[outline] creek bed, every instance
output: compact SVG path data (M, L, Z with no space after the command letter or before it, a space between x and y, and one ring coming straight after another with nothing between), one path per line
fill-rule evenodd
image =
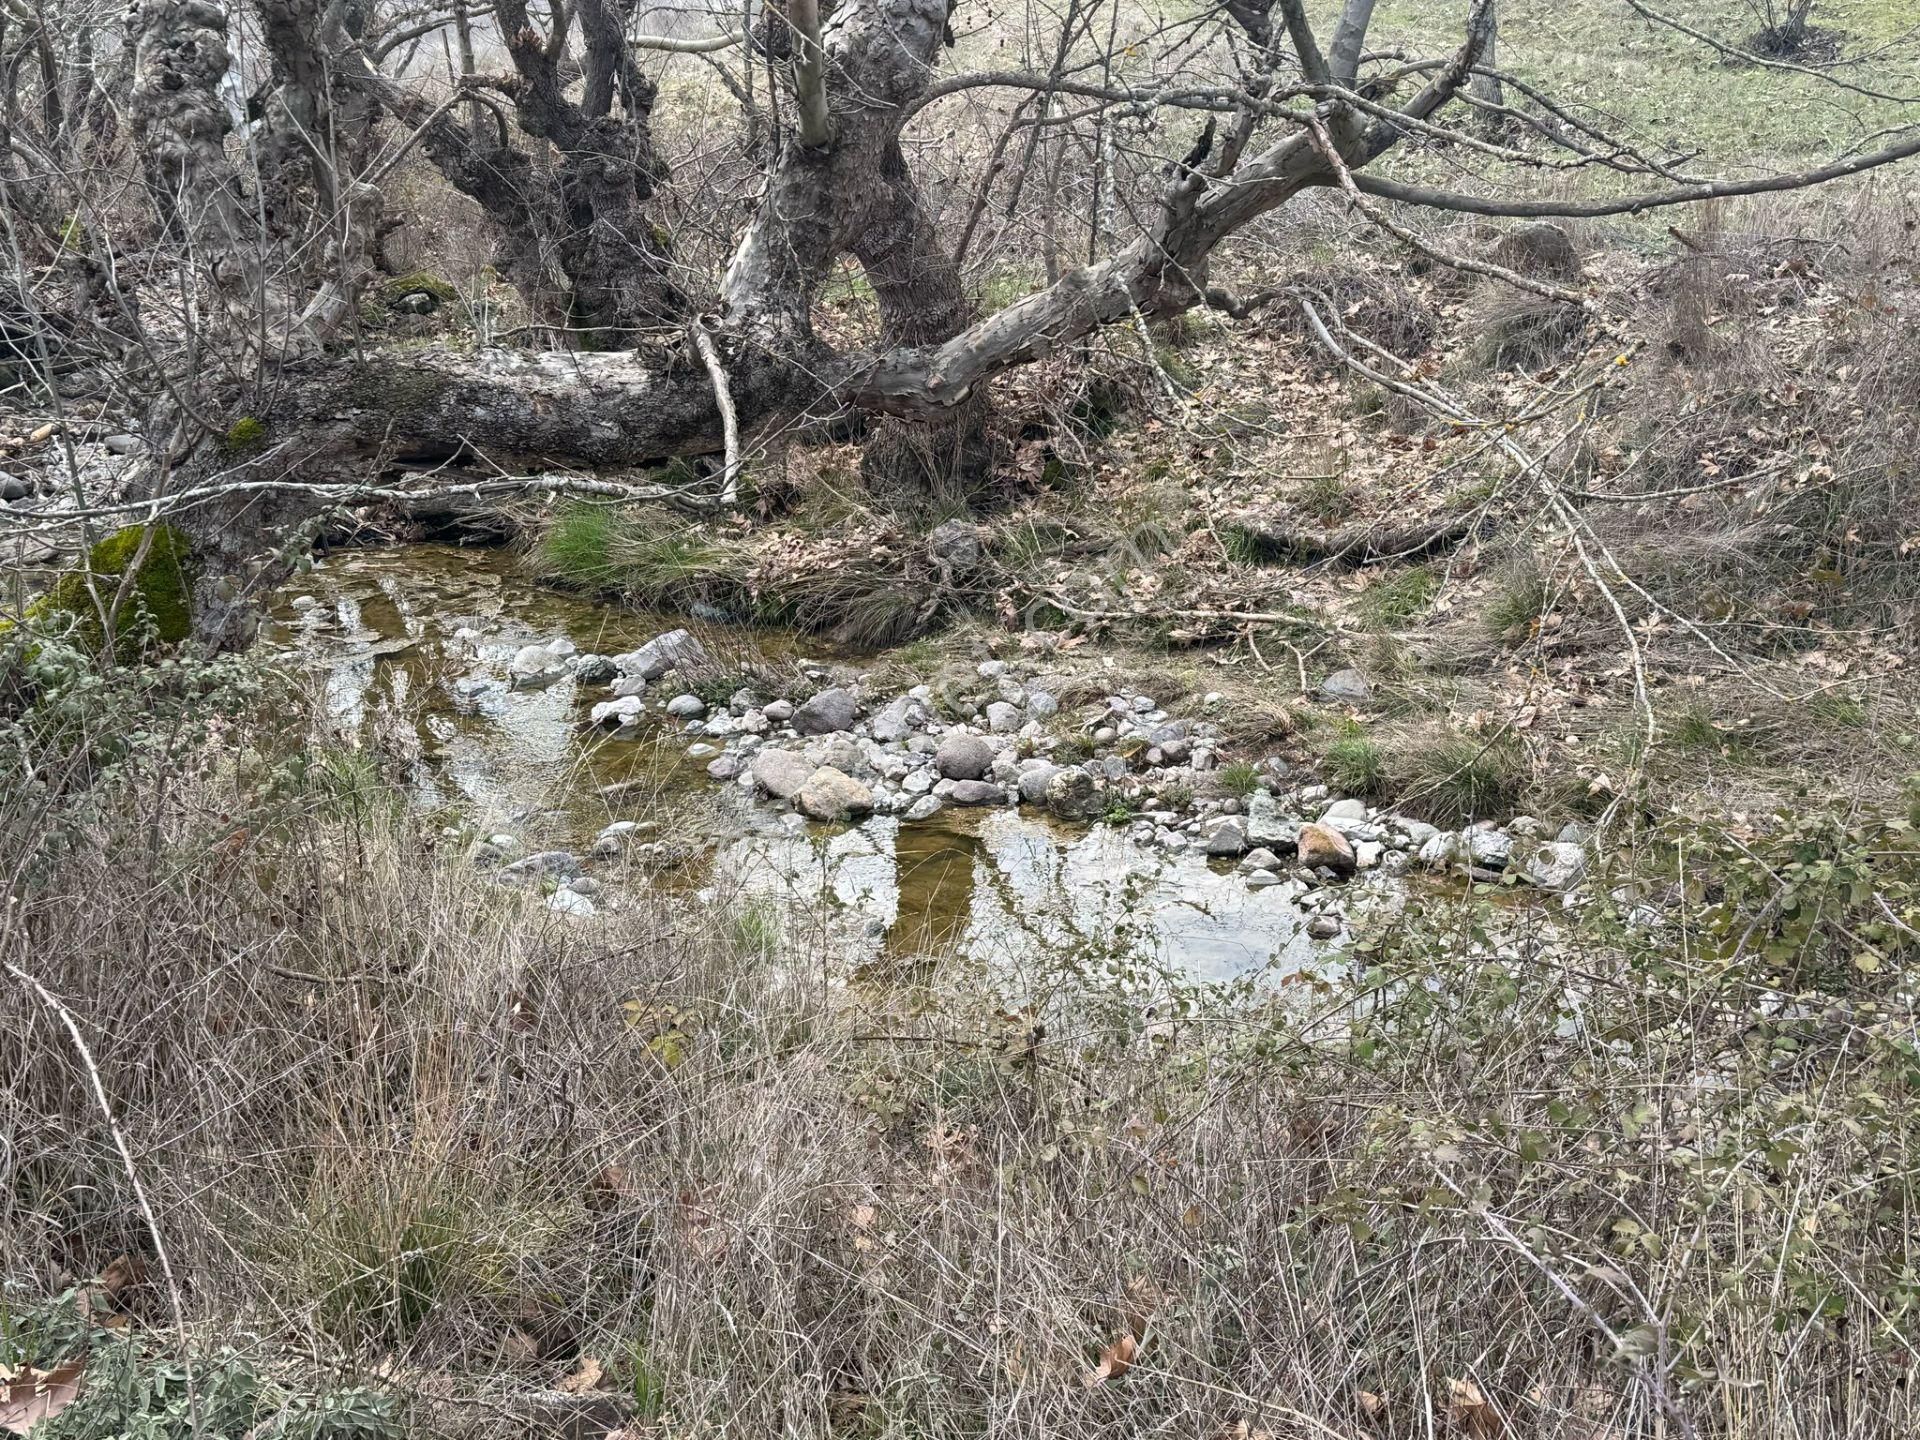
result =
M1284 890L1249 889L1225 862L1143 846L1118 827L1069 825L1030 810L948 807L921 823L880 815L855 825L815 825L751 802L738 785L714 785L671 722L654 714L629 738L612 738L586 721L595 693L566 676L543 688L513 688L507 666L521 647L565 635L584 651L615 654L685 621L596 603L534 585L507 552L422 545L338 553L291 583L276 601L264 643L300 658L320 674L324 727L343 738L378 734L384 749L413 757L408 780L414 804L458 818L482 835L504 830L534 845L584 850L608 821L647 817L692 857L646 883L732 895L779 916L834 917L875 962L909 962L932 951L1005 967L1064 954L1123 973L1215 980L1297 973L1327 961L1304 931L1306 917ZM700 633L709 650L735 668L855 659L822 651L818 640L777 630L713 626Z

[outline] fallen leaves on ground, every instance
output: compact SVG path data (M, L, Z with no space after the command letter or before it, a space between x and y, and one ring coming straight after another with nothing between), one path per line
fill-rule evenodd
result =
M1476 1440L1497 1440L1504 1432L1504 1423L1499 1413L1473 1380L1448 1377L1444 1381L1448 1423L1459 1432Z
M71 1361L45 1371L29 1366L21 1373L0 1380L0 1430L24 1436L37 1424L58 1414L80 1396L85 1361Z
M605 1374L604 1367L595 1356L583 1355L574 1371L560 1380L557 1387L561 1392L574 1395L582 1395L599 1388Z
M1083 1377L1083 1384L1089 1389L1122 1376L1132 1368L1138 1353L1139 1343L1132 1333L1125 1333L1101 1350L1098 1364Z

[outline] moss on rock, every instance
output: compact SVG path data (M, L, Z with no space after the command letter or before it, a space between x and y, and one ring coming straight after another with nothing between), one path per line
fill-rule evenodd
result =
M383 303L390 307L411 295L428 294L439 304L451 303L459 298L459 292L452 284L426 271L417 271L394 277L380 285L379 294Z
M140 558L134 582L115 619L116 651L130 659L144 643L177 644L190 636L192 628L192 586L196 568L189 540L178 528L157 525L143 558L139 551L147 526L128 526L97 542L90 551L88 567L68 570L28 610L29 619L43 620L70 615L80 636L96 648L101 643L101 618L88 587L89 570L102 602L110 605L130 567Z
M255 453L265 448L268 437L268 428L265 422L253 416L241 416L233 422L223 438L223 446L230 455L245 455Z

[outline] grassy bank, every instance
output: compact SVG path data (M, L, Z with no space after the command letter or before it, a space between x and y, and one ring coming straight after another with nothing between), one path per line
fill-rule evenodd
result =
M633 896L582 924L482 880L397 804L379 753L329 750L247 720L273 680L244 669L42 674L41 700L7 729L1 854L11 893L0 927L0 1252L6 1254L0 1361L52 1370L83 1361L81 1397L36 1434L67 1437L204 1433L347 1437L561 1433L585 1411L649 1434L1853 1436L1909 1433L1914 1354L1915 993L1920 864L1906 821L1817 811L1615 837L1593 902L1577 910L1490 894L1430 895L1361 938L1338 977L1260 991L1109 972L1037 950L988 975L939 958L910 989L852 983L826 933L733 902Z

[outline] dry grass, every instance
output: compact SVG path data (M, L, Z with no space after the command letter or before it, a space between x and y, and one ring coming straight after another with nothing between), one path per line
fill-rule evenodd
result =
M1764 921L1768 942L1713 968L1679 962L1747 911L1704 902L1633 931L1605 904L1583 919L1434 901L1374 934L1370 970L1277 991L1215 990L1034 951L993 975L935 968L909 993L851 984L831 932L741 906L657 896L578 925L482 880L393 802L377 756L302 752L248 728L195 736L168 687L108 693L51 739L12 735L0 858L13 878L0 955L71 1005L157 1214L196 1344L234 1343L263 1364L373 1377L409 1400L414 1434L466 1434L594 1357L645 1433L951 1435L1336 1434L1883 1436L1910 1430L1907 998L1812 932ZM67 1035L28 989L0 986L0 1226L11 1305L153 1249ZM85 791L46 785L81 745L123 752ZM1910 912L1913 872L1828 851ZM166 1331L165 1295L127 1296L137 1329ZM1834 998L1784 1009L1756 998L1755 985ZM1871 906L1841 900L1852 934L1870 934ZM1891 979L1907 943L1889 930L1878 940ZM1693 867L1734 864L1696 836ZM1660 846L1636 851L1657 881Z

